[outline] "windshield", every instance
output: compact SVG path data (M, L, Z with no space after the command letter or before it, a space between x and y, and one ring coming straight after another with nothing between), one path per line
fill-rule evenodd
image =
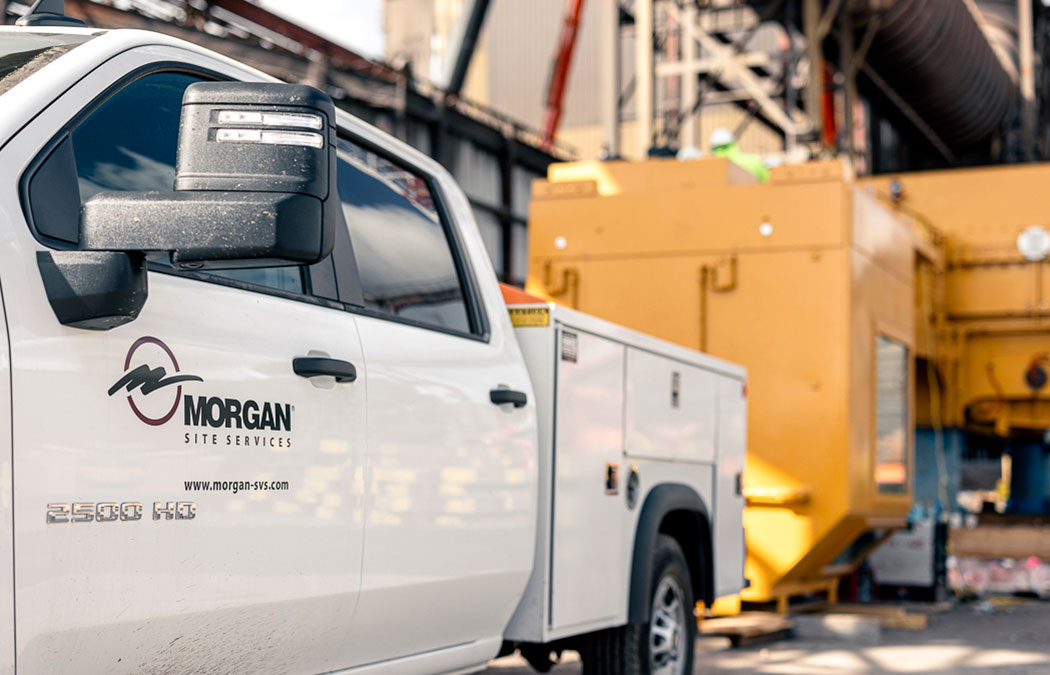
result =
M23 32L15 30L0 32L0 94L2 94L42 67L78 45L90 39L92 35L78 34L56 34Z

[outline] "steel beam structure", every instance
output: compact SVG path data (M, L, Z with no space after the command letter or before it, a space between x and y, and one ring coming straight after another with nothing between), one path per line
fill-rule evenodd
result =
M653 37L653 0L635 0L635 90L637 137L639 154L645 156L653 142L653 121L654 105L653 96L654 92L653 83L654 44Z
M602 145L607 157L617 157L621 154L620 133L621 23L620 18L621 10L619 0L600 0L601 4L600 20L601 78L601 102L600 107L602 131Z
M489 6L491 0L474 0L470 7L469 13L465 13L463 19L457 27L457 33L450 47L449 53L454 53L456 57L450 64L450 68L446 77L446 92L451 95L458 96L462 89Z
M672 0L655 0L655 10L671 39L657 28L659 61L651 69L655 79L668 85L662 88L680 92L677 111L657 110L654 116L671 118L660 131L672 146L700 146L699 122L705 106L726 103L738 104L747 111L747 122L757 118L784 137L786 148L793 147L798 138L807 136L815 126L791 100L787 78L780 75L768 52L748 47L751 39L764 20L745 0L714 0L702 6L690 1ZM793 58L788 61L793 70L799 66L799 59ZM651 126L638 134L654 135ZM640 61L636 72L644 72Z

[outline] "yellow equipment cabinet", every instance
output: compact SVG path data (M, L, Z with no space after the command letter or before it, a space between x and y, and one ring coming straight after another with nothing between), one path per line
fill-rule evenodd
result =
M931 298L922 303L934 320L930 356L924 370L931 374L916 381L917 437L921 443L931 428L940 437L942 467L955 454L959 459L1004 456L997 502L1010 516L1003 521L1020 528L1025 516L1044 517L1050 510L1050 465L1047 460L1050 413L1050 274L1046 273L1050 251L1050 209L1044 195L1050 180L1050 164L1044 163L907 174L865 179L860 183L884 199L891 197L895 209L927 224L943 240L944 264L920 271ZM940 483L937 502L954 502L949 478ZM991 485L969 496L987 500ZM981 515L980 524L996 523L994 515ZM1000 557L993 545L985 553ZM956 539L955 530L949 536L949 548ZM983 539L978 531L971 538Z
M724 159L699 161L591 162L551 165L547 179L534 182L530 218L530 272L527 290L638 330L745 365L749 372L749 447L743 483L748 506L744 515L748 548L746 600L786 602L790 595L822 589L833 595L837 579L893 529L904 524L911 502L914 353L916 342L916 264L922 256L937 257L923 228L906 215L882 205L872 186L858 188L838 161L775 169L770 183L760 185Z
M1050 163L918 173L864 179L861 184L884 200L897 191L896 209L929 224L945 242L945 258L943 267L931 271L932 309L936 327L934 360L941 385L942 425L1004 438L1019 438L1031 432L1041 436L1050 426L1050 401L1045 374L1050 368L1050 279L1047 259L1026 260L1018 250L1018 236L1029 227L1050 227L1050 202L1044 196L1050 183ZM927 386L918 388L920 405L926 397ZM920 425L928 413L923 404ZM894 180L900 188L890 188Z

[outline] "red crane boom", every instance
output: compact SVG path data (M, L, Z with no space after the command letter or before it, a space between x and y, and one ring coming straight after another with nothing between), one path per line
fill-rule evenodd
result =
M551 73L548 89L546 107L542 128L543 136L540 146L549 152L559 125L562 112L562 103L572 57L574 51L584 0L566 0L566 8L558 44L558 49Z

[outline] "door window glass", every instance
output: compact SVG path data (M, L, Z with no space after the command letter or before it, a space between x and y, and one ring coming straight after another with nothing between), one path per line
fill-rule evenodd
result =
M133 82L111 96L78 126L71 134L81 201L85 201L99 192L110 190L173 190L182 98L186 87L203 79L190 74L165 72L148 75ZM213 271L209 274L285 291L304 293L303 273L301 267L274 267Z
M338 190L350 234L366 307L379 312L427 325L464 333L471 332L464 292L446 230L426 180L379 155L344 139L339 139Z

